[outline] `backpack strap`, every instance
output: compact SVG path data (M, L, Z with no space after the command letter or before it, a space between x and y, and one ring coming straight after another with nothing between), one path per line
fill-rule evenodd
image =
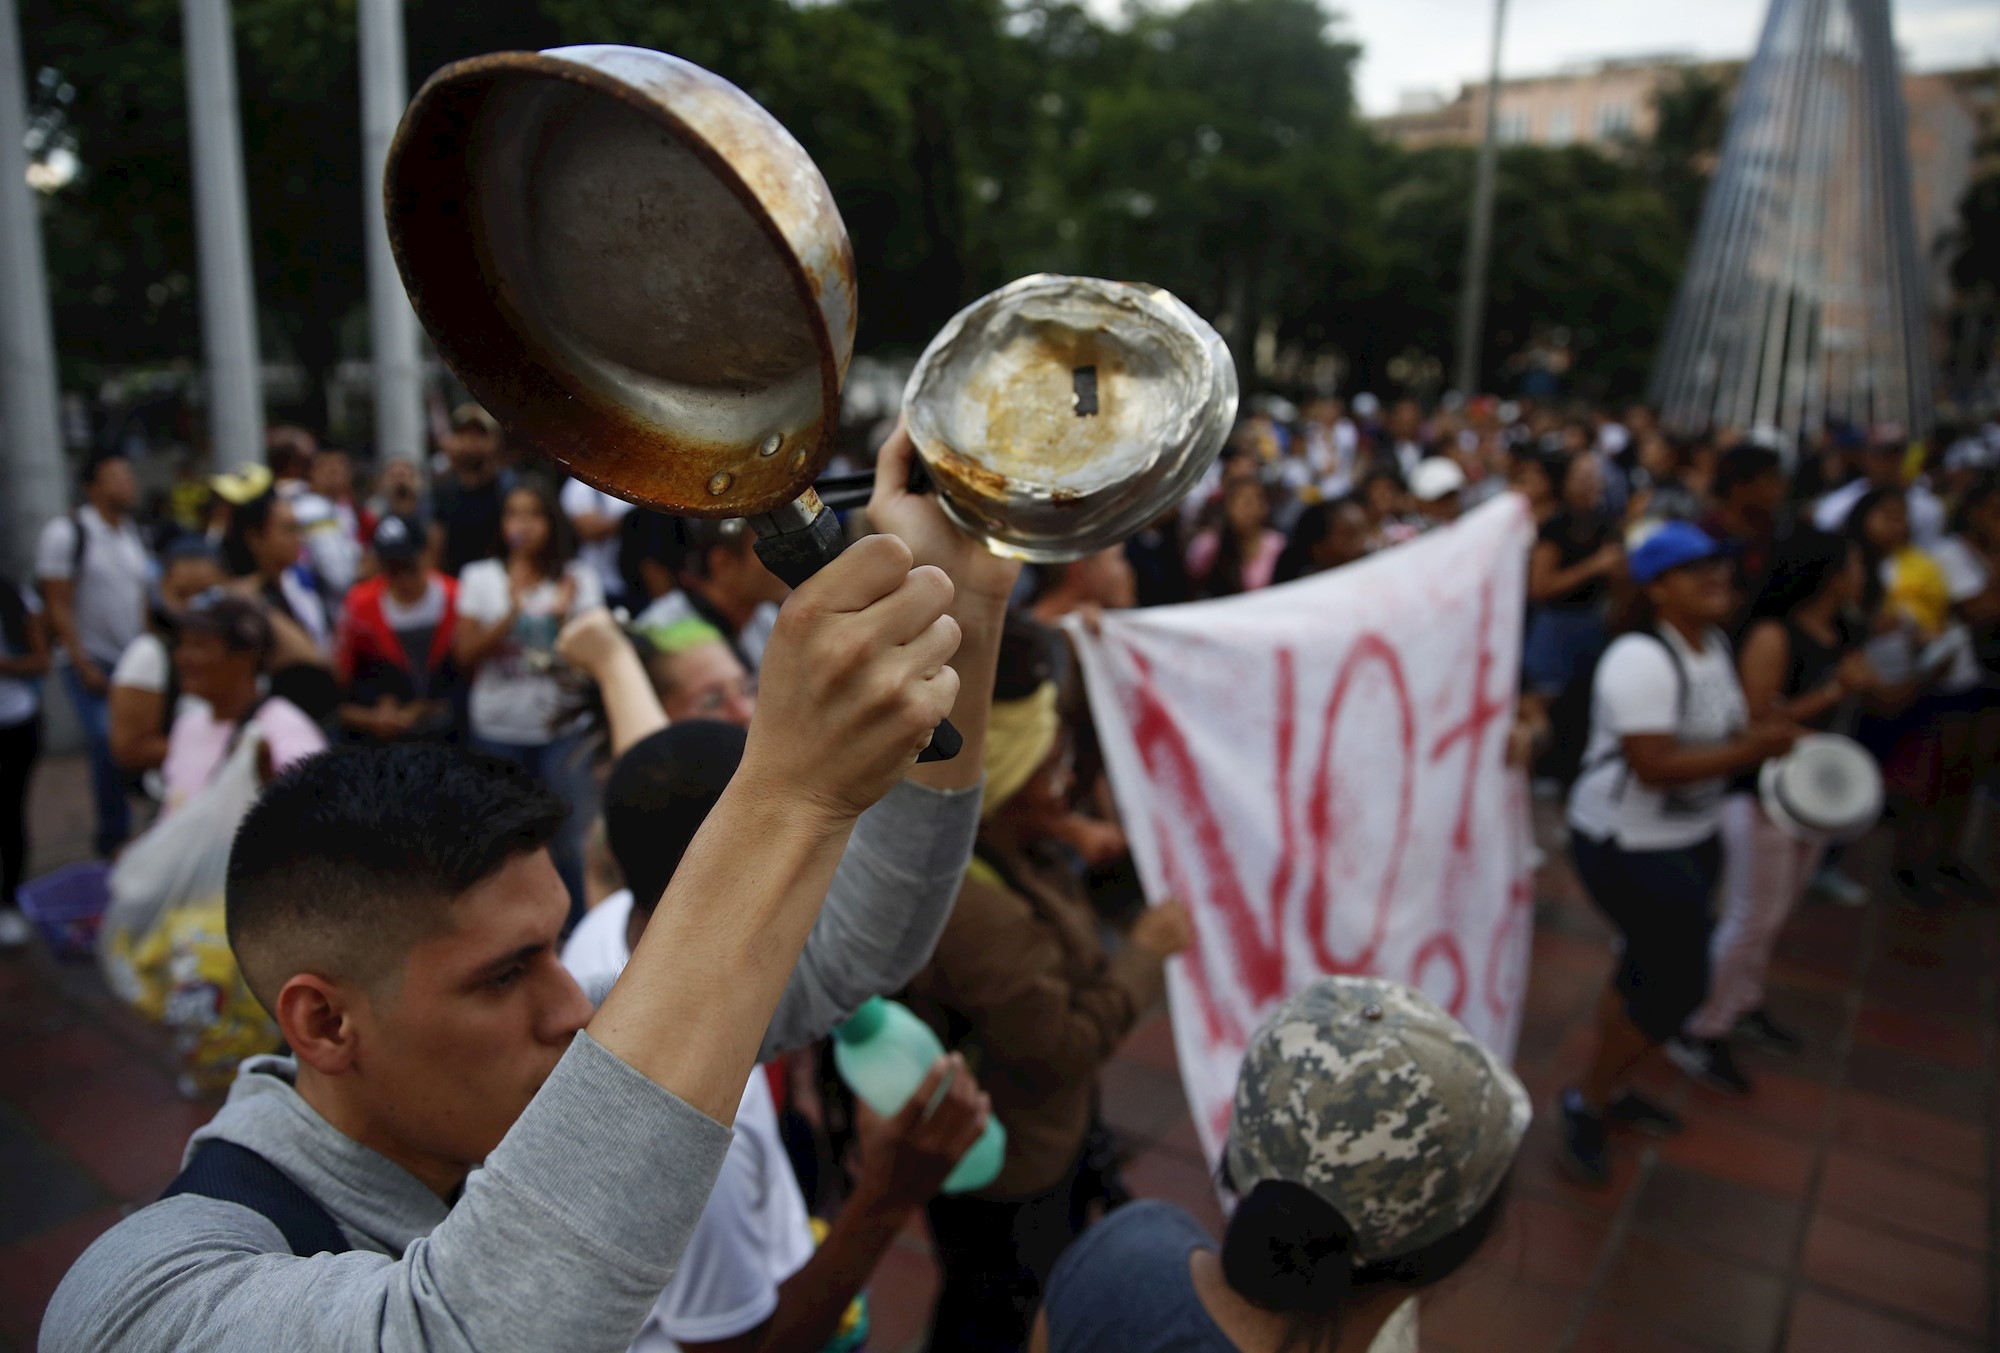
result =
M1685 720L1690 696L1690 684L1685 662L1676 646L1661 633L1655 631L1650 635L1664 651L1672 666L1676 681L1676 732ZM1598 768L1624 759L1621 739L1612 749L1589 761L1579 769L1578 778ZM1612 796L1614 801L1621 801L1631 777L1630 767L1628 763ZM1712 641L1721 641L1727 652L1727 641L1719 630L1712 630L1709 636Z
M79 507L69 513L74 535L71 556L71 573L70 578L73 589L81 588L83 565L88 545L87 535Z
M320 1253L347 1253L353 1248L329 1213L306 1190L256 1152L226 1140L212 1139L200 1143L186 1166L161 1195L162 1199L187 1193L237 1204L258 1212L278 1228L294 1256L307 1257Z

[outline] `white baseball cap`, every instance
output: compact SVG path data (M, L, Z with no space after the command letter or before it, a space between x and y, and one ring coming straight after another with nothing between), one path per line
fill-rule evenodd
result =
M1463 470L1452 458L1433 456L1420 461L1411 473L1409 487L1412 496L1420 501L1435 501L1459 492L1465 487L1467 481Z

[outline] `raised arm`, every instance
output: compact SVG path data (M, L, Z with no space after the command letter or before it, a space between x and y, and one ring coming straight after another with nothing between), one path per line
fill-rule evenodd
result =
M40 1335L44 1350L260 1350L280 1346L341 1350L624 1349L676 1267L729 1147L728 1128L763 1035L857 814L903 776L959 689L946 664L957 642L957 625L943 614L951 584L937 570L911 570L906 547L877 537L857 545L788 601L765 659L762 697L741 768L681 864L621 982L442 1220L394 1257L381 1248L301 1260L285 1253L275 1227L244 1207L189 1195L144 1210L106 1234L74 1268L54 1298Z
M586 609L565 624L556 641L557 655L597 682L609 729L611 753L614 759L639 742L668 726L668 721L647 672L632 645L607 608L600 606Z
M809 935L856 817L900 780L956 699L960 682L946 665L958 644L959 628L946 614L952 583L939 569L912 568L910 550L891 536L860 541L787 600L762 668L759 708L749 731L743 763L687 852L624 973L588 1028L589 1035L644 1075L718 1121L731 1121L775 1008Z
M875 490L867 511L872 525L905 541L918 563L934 565L949 573L955 588L950 610L963 635L954 663L961 681L951 716L965 743L953 760L920 764L857 823L816 925L766 1037L765 1057L819 1039L870 996L899 990L928 962L951 912L978 828L985 743L1001 629L1019 565L993 555L950 523L931 495L911 494L906 487L914 448L900 424L879 454Z

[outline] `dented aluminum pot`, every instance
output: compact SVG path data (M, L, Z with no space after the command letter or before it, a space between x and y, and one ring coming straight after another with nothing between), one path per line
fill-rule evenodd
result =
M905 414L912 439L952 520L998 554L1044 563L1073 560L1126 540L1189 492L1213 462L1233 425L1239 393L1233 360L1217 332L1173 295L1155 288L1091 278L1037 274L1017 280L972 304L948 322L919 359L905 389Z
M674 56L627 46L584 46L478 57L445 67L425 83L407 111L387 158L386 207L393 252L416 311L447 365L504 424L588 482L629 500L686 516L743 517L775 511L804 491L830 455L856 320L854 261L846 230L823 178L802 147L768 112L730 82Z

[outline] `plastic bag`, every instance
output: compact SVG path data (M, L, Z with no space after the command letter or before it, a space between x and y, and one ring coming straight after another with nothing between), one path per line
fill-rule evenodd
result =
M243 1058L275 1050L281 1042L277 1026L244 985L226 936L224 894L229 854L236 828L260 791L259 760L263 742L252 723L208 785L176 812L156 824L124 851L110 875L111 900L99 934L98 960L110 987L119 998L172 1032L183 1060L182 1089L193 1092L226 1087Z

